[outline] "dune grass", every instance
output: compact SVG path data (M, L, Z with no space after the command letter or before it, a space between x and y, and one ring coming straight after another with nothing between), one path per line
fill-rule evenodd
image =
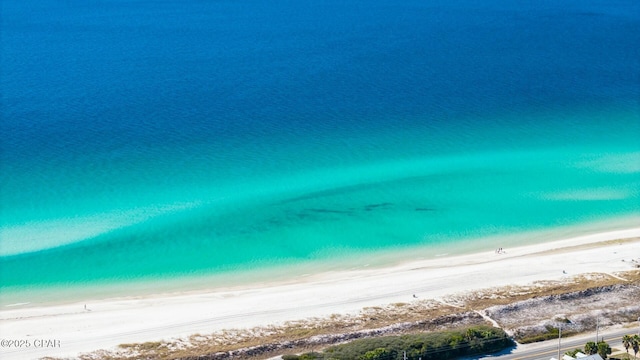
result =
M364 308L356 315L333 315L321 318L312 318L289 322L281 326L261 327L248 330L231 329L210 334L194 334L188 338L163 342L151 342L135 344L122 344L117 351L98 351L80 356L82 360L104 359L117 360L139 358L165 360L183 359L262 346L264 351L258 351L250 356L240 352L231 358L244 359L262 359L284 353L296 353L320 350L328 345L319 342L307 341L311 338L333 334L342 334L377 329L404 323L419 323L419 326L408 326L399 331L403 333L412 333L431 330L437 330L437 326L428 326L429 321L454 314L461 314L476 310L482 310L495 305L504 305L536 297L564 294L597 287L621 284L640 284L640 270L633 270L611 275L599 273L581 275L561 281L544 281L525 286L509 286L453 295L443 299L445 303L432 300L418 300L408 303L396 303L385 306ZM285 351L271 352L263 345L287 343L292 345ZM550 330L549 334L540 334L544 338L558 336ZM471 320L472 325L483 323L482 318ZM447 324L441 324L446 328Z

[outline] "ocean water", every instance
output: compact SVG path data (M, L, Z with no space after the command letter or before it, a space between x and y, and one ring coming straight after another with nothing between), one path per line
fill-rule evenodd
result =
M501 247L551 239L521 234L552 233L559 228L564 236L636 225L640 216L640 2L631 0L593 1L352 1L178 1L174 0L48 1L32 2L9 0L2 2L0 210L0 303L32 301L28 291L43 290L43 301L90 289L119 289L136 284L189 284L190 279L246 273L248 278L262 279L269 269L289 269L314 263L316 271L369 265L382 255L409 250L425 257L497 245L486 239L499 238Z

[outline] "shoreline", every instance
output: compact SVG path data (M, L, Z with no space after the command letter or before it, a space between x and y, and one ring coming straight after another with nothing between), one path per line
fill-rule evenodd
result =
M300 262L260 266L246 270L232 270L219 273L207 273L144 278L129 280L103 280L92 283L60 284L47 285L22 289L4 288L0 294L0 311L16 307L29 308L59 306L83 302L95 302L206 293L213 291L233 291L264 286L277 286L285 284L293 284L326 274L349 273L355 271L384 270L412 263L445 259L451 259L483 253L488 249L495 249L506 246L511 249L529 246L539 246L557 242L559 238L566 239L581 238L630 229L640 221L640 214L631 214L627 216L551 228L523 231L516 231L486 236L463 238L455 242L414 245L400 248L388 249L352 251Z
M632 269L631 259L640 253L640 228L625 229L506 249L506 253L498 254L493 250L470 254L407 262L388 267L329 272L300 277L295 281L193 292L101 300L87 304L86 311L82 302L69 304L35 307L5 307L0 310L0 326L6 336L15 339L53 338L60 341L60 347L51 349L1 349L2 358L31 358L45 356L74 356L81 352L112 348L123 343L154 341L230 329L283 324L288 321L329 316L333 314L352 314L363 308L400 302L410 302L419 299L438 299L449 295L508 285L522 285L547 280L558 280L584 273L613 273Z

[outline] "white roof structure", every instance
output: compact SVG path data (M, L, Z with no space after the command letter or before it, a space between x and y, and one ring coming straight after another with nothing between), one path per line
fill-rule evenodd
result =
M595 355L589 355L582 358L580 359L585 360L603 360L601 356L597 354L593 354Z
M597 354L591 355L585 355L584 353L578 352L575 358L568 355L564 355L562 356L562 360L574 360L578 359L583 360L603 360L601 356ZM553 357L549 360L559 360L554 357Z

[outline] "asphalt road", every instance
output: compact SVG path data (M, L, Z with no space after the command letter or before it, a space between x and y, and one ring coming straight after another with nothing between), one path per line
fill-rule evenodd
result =
M507 354L484 357L488 359L511 360L548 360L553 357L558 357L558 339L531 344L520 345ZM611 347L624 350L621 340L623 335L638 333L638 328L627 328L625 329L619 329L603 331L599 332L599 339L607 342ZM592 334L582 335L561 339L561 356L567 351L579 348L583 348L586 342L591 341L595 341L595 332Z

